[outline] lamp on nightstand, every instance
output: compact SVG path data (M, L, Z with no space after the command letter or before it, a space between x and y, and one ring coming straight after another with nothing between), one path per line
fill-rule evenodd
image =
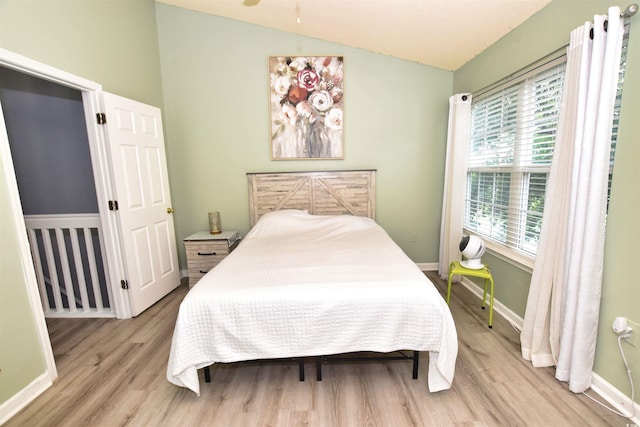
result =
M210 234L217 235L215 234L220 234L222 231L221 227L220 212L218 211L213 211L215 212L210 212L208 213Z

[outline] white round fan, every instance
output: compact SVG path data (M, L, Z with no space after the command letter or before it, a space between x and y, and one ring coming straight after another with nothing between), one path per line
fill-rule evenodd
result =
M480 269L484 268L481 258L486 251L486 247L482 239L477 236L474 235L470 236L463 236L459 246L462 255L467 259L459 263L464 267L470 269Z

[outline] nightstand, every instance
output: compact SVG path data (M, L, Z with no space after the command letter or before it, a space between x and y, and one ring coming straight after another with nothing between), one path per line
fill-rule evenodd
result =
M183 239L186 253L189 281L189 288L193 287L209 270L213 268L238 246L241 237L238 231L233 230L214 235L206 231L197 232Z

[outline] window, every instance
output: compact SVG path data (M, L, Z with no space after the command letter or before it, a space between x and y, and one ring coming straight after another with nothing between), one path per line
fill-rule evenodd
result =
M534 74L530 73L506 87L498 87L485 96L474 99L472 111L471 143L469 153L465 207L464 228L508 248L531 258L536 254L541 227L548 177L552 160L561 101L566 62L550 66ZM622 54L612 128L612 139L608 193L610 193L618 132L618 127L629 37L627 31L623 38Z
M564 78L565 63L563 62L473 102L472 111L472 130L467 177L465 228L506 246L532 256L536 252L542 219L547 181L552 159Z

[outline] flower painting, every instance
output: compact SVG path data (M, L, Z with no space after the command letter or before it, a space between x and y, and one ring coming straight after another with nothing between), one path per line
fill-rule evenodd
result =
M289 159L343 159L343 57L327 56L304 56L292 57L269 57L271 128L271 156L272 160Z

